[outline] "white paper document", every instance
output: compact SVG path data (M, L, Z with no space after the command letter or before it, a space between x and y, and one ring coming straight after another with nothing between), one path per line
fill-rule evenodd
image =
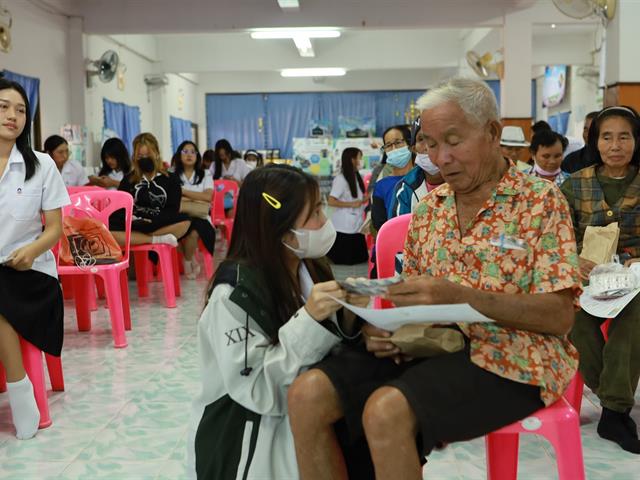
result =
M379 328L390 331L394 331L407 324L430 323L467 323L493 322L495 321L483 315L474 309L468 304L434 305L425 305L393 308L387 309L373 309L357 307L332 297L336 301L369 323Z
M585 291L580 298L580 304L583 310L594 316L602 318L615 318L637 294L640 293L640 287L623 296L607 300L597 300L592 297Z

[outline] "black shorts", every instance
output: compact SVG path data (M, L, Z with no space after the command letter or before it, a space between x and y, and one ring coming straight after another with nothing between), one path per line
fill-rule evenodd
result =
M482 369L471 362L468 348L459 352L397 365L389 359L379 359L367 352L360 346L343 346L335 353L314 366L322 371L330 378L340 398L344 414L344 424L337 430L341 445L353 447L364 440L362 414L366 401L375 390L383 386L391 386L400 390L407 399L417 418L419 435L417 441L420 454L426 456L439 444L467 440L479 437L526 417L544 406L541 400L539 387L508 380Z

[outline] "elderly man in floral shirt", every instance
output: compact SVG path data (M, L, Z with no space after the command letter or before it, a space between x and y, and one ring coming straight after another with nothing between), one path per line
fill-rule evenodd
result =
M366 437L377 479L421 480L421 459L439 444L476 438L516 421L559 399L577 370L578 355L566 336L572 327L580 286L575 237L566 200L555 184L522 173L499 153L501 129L495 98L483 81L455 78L425 94L419 102L428 154L447 182L425 197L414 212L405 246L404 267L409 279L389 288L387 298L398 306L467 303L496 322L449 326L463 332L467 345L459 352L423 359L406 359L391 342L376 340L391 334L368 325L362 328L365 340L362 348L346 347L299 377L289 389L289 409L301 478L365 478L374 476L361 457L356 467L351 456Z

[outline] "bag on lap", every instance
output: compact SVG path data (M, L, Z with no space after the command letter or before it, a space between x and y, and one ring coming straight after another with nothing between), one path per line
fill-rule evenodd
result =
M201 201L193 200L182 198L180 208L180 212L196 218L207 219L209 214L210 207L210 203Z

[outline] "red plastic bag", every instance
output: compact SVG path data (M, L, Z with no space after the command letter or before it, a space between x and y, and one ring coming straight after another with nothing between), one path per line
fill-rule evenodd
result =
M78 218L66 215L63 220L63 234L61 239L60 258L61 264L84 266L96 264L111 264L119 262L123 257L121 248L105 225L97 219L91 218Z

